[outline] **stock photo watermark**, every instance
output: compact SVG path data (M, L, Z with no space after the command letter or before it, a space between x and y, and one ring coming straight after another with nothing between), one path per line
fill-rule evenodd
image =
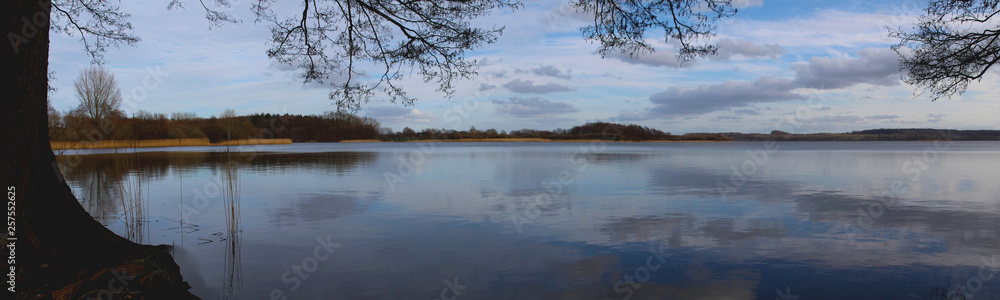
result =
M526 203L523 208L514 210L509 217L519 234L523 232L523 226L529 224L542 215L542 208L549 205L562 194L564 187L573 184L578 176L587 170L594 159L594 156L605 152L607 148L607 141L616 139L621 133L616 131L616 133L609 135L609 131L619 129L607 127L602 130L602 140L589 143L579 147L572 157L571 163L576 165L575 172L571 169L562 170L557 174L557 179L539 182L539 184L546 192L530 196L511 199L518 203Z
M859 230L866 232L872 228L876 221L886 213L888 209L898 206L901 198L910 190L910 184L918 182L924 173L939 161L941 153L950 149L954 142L950 140L935 140L933 145L926 147L920 154L916 154L902 164L900 172L910 176L908 181L896 179L887 184L888 194L884 192L876 196L877 200L871 201L856 208L857 216L855 224L843 224L843 231L852 245L859 246L856 242L856 236ZM943 132L939 137L943 139L947 137Z
M125 291L129 284L129 282L135 277L123 271L119 272L116 270L111 270L112 278L108 280L107 288L92 292L84 295L84 299L93 300L109 300L114 299L114 296Z
M454 300L461 296L462 293L468 286L459 284L459 279L456 275L452 280L447 279L447 278L442 281L445 286L440 293L440 298L434 299L435 300Z
M771 135L762 144L762 149L748 150L746 152L748 158L738 165L730 165L732 171L728 182L719 180L716 184L716 188L723 200L728 200L728 195L737 191L743 187L750 179L756 175L768 161L771 154L778 151L780 147L775 136ZM786 114L781 118L775 120L774 127L780 130L790 133L796 133L803 123L814 117L813 112L821 109L823 104L827 102L827 99L822 97L810 97L806 102L806 104L798 106L793 113Z
M38 11L31 15L30 17L26 16L20 19L21 27L21 32L8 32L6 36L11 47L15 54L19 54L21 49L22 44L25 44L38 35L41 30L48 30L49 26L49 17L51 9L51 4L49 4L44 1L37 1Z
M648 247L649 254L645 260L645 264L636 268L629 274L624 275L623 279L616 281L613 286L615 293L620 295L625 294L619 299L624 300L628 300L632 298L635 292L642 288L642 284L646 283L652 278L652 274L664 268L668 258L674 255L670 253L665 253L665 247L661 244L658 249L653 246Z
M971 300L975 298L976 293L980 292L986 283L990 282L1000 270L1000 264L997 259L998 254L994 254L989 257L983 256L981 258L982 264L974 275L968 277L966 281L953 286L946 292L947 300ZM992 297L995 299L998 297Z
M316 237L317 244L313 250L311 256L307 256L302 259L300 263L292 265L281 274L280 278L281 282L285 284L285 287L273 289L269 294L269 299L274 300L287 300L287 294L297 291L305 280L309 279L311 274L317 271L321 262L328 260L341 246L339 243L333 242L331 236L327 235L325 238L320 236Z

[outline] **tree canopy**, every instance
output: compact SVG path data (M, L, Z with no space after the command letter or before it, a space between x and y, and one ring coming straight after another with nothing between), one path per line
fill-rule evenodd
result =
M343 0L328 1L300 0L298 6L299 11L285 18L273 8L277 0L253 0L252 11L256 22L267 23L271 31L267 55L278 62L298 66L305 81L331 84L330 98L340 109L357 110L379 92L392 102L409 105L416 101L396 82L405 76L418 75L426 82L435 82L439 91L450 97L455 92L454 81L476 76L476 61L466 59L466 52L496 41L505 27L480 28L472 25L472 20L502 9L515 10L523 5L517 0ZM580 12L593 16L593 23L581 29L584 39L599 42L602 56L616 51L636 56L656 50L646 39L648 30L663 34L663 40L679 42L678 58L682 61L716 53L716 46L704 42L715 32L714 21L737 13L730 0L670 0L648 1L626 0L574 0L571 4ZM53 0L53 30L79 35L86 50L97 63L105 62L103 54L108 46L133 45L141 40L133 34L128 14L108 0ZM211 27L242 22L230 13L231 2L224 0L198 0ZM167 9L184 8L183 0L171 0ZM374 68L379 74L368 74Z
M905 70L903 77L904 82L921 87L925 92L929 92L933 100L963 93L971 82L981 80L988 70L1000 60L1000 22L993 18L999 14L998 0L935 0L930 2L913 30L892 29L890 34L901 40L894 48L901 56L901 68Z

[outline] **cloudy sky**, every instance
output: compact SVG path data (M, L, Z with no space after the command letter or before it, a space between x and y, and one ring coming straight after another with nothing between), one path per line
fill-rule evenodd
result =
M887 27L909 27L927 2L919 0L888 1L738 0L739 14L718 24L718 55L679 65L673 57L673 45L648 35L658 52L642 56L613 55L603 58L596 52L598 46L582 39L579 30L587 18L569 7L566 0L547 1L525 1L523 10L497 12L475 22L479 24L507 26L498 42L470 52L468 57L479 62L479 77L458 82L456 96L448 99L417 77L403 80L402 85L420 100L408 108L382 100L370 101L359 114L374 117L398 132L402 127L467 129L471 126L509 130L525 128L544 129L567 128L590 121L610 121L641 124L674 133L703 132L769 132L777 128L794 133L837 132L875 128L901 128L924 127L968 129L1000 129L1000 74L993 69L982 82L973 83L965 94L933 102L900 80L896 54L888 48L895 43L887 35ZM106 66L116 75L126 99L125 112L141 110L166 113L184 111L207 117L232 107L240 114L261 113L317 114L336 109L328 98L329 86L303 84L298 71L267 59L265 42L271 36L266 24L254 24L248 0L232 0L232 12L245 22L211 29L197 3L189 3L184 10L166 10L166 0L149 3L121 2L123 9L131 13L135 32L143 40L135 47L110 48ZM71 83L89 62L78 36L52 35L50 65L56 76L51 104L59 110L69 110L77 104Z

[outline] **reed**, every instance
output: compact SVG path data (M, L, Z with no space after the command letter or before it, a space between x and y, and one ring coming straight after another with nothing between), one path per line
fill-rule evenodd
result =
M210 146L218 146L223 145L227 146L244 145L269 145L288 144L292 144L292 139L239 139L237 140L229 140L216 143L211 143Z
M240 229L241 223L239 164L233 152L227 147L222 159L221 166L224 186L222 190L223 201L225 212L227 235L226 241L225 264L222 293L221 298L226 299L237 298L242 287L241 248L241 240L242 230Z
M145 208L148 200L148 195L143 196L143 191L141 171L141 161L137 147L133 146L125 149L119 153L119 148L115 148L115 173L116 178L122 178L119 182L119 194L123 211L122 218L126 231L126 238L137 243L143 243L145 235L144 232L144 223L146 220L146 212Z
M480 139L465 138L461 139L456 139L434 140L414 140L408 142L550 142L555 140L540 138L486 138Z

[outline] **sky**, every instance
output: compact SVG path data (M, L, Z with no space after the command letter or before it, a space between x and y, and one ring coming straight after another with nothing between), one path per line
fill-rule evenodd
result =
M638 124L677 134L697 132L768 132L779 129L793 133L840 132L878 128L1000 129L1000 72L994 67L981 82L973 82L964 94L932 102L918 88L901 82L897 54L889 48L897 42L887 35L887 28L911 28L927 0L875 1L816 1L736 0L737 15L717 22L717 34L710 42L719 45L719 54L680 64L674 58L675 45L654 34L646 36L657 52L640 56L610 54L602 58L596 44L584 40L578 28L587 25L587 17L570 6L568 0L526 1L522 9L497 11L472 23L483 27L506 26L498 41L466 53L479 64L477 77L457 82L455 96L448 98L416 75L399 81L409 94L419 99L411 107L393 103L378 95L357 114L375 118L392 130L435 128L463 130L494 128L498 130L570 128L587 122L602 121ZM193 112L205 118L233 108L238 114L267 113L313 115L337 109L328 96L331 87L302 81L300 71L267 58L268 25L253 22L249 0L231 0L230 12L244 22L212 29L197 2L186 3L185 9L167 10L167 2L121 2L122 9L130 14L135 34L143 40L135 46L108 48L105 67L116 76L124 96L123 110L128 114L141 110L160 113ZM50 40L50 69L55 75L51 104L61 112L78 106L72 83L91 61L77 35L53 34Z

